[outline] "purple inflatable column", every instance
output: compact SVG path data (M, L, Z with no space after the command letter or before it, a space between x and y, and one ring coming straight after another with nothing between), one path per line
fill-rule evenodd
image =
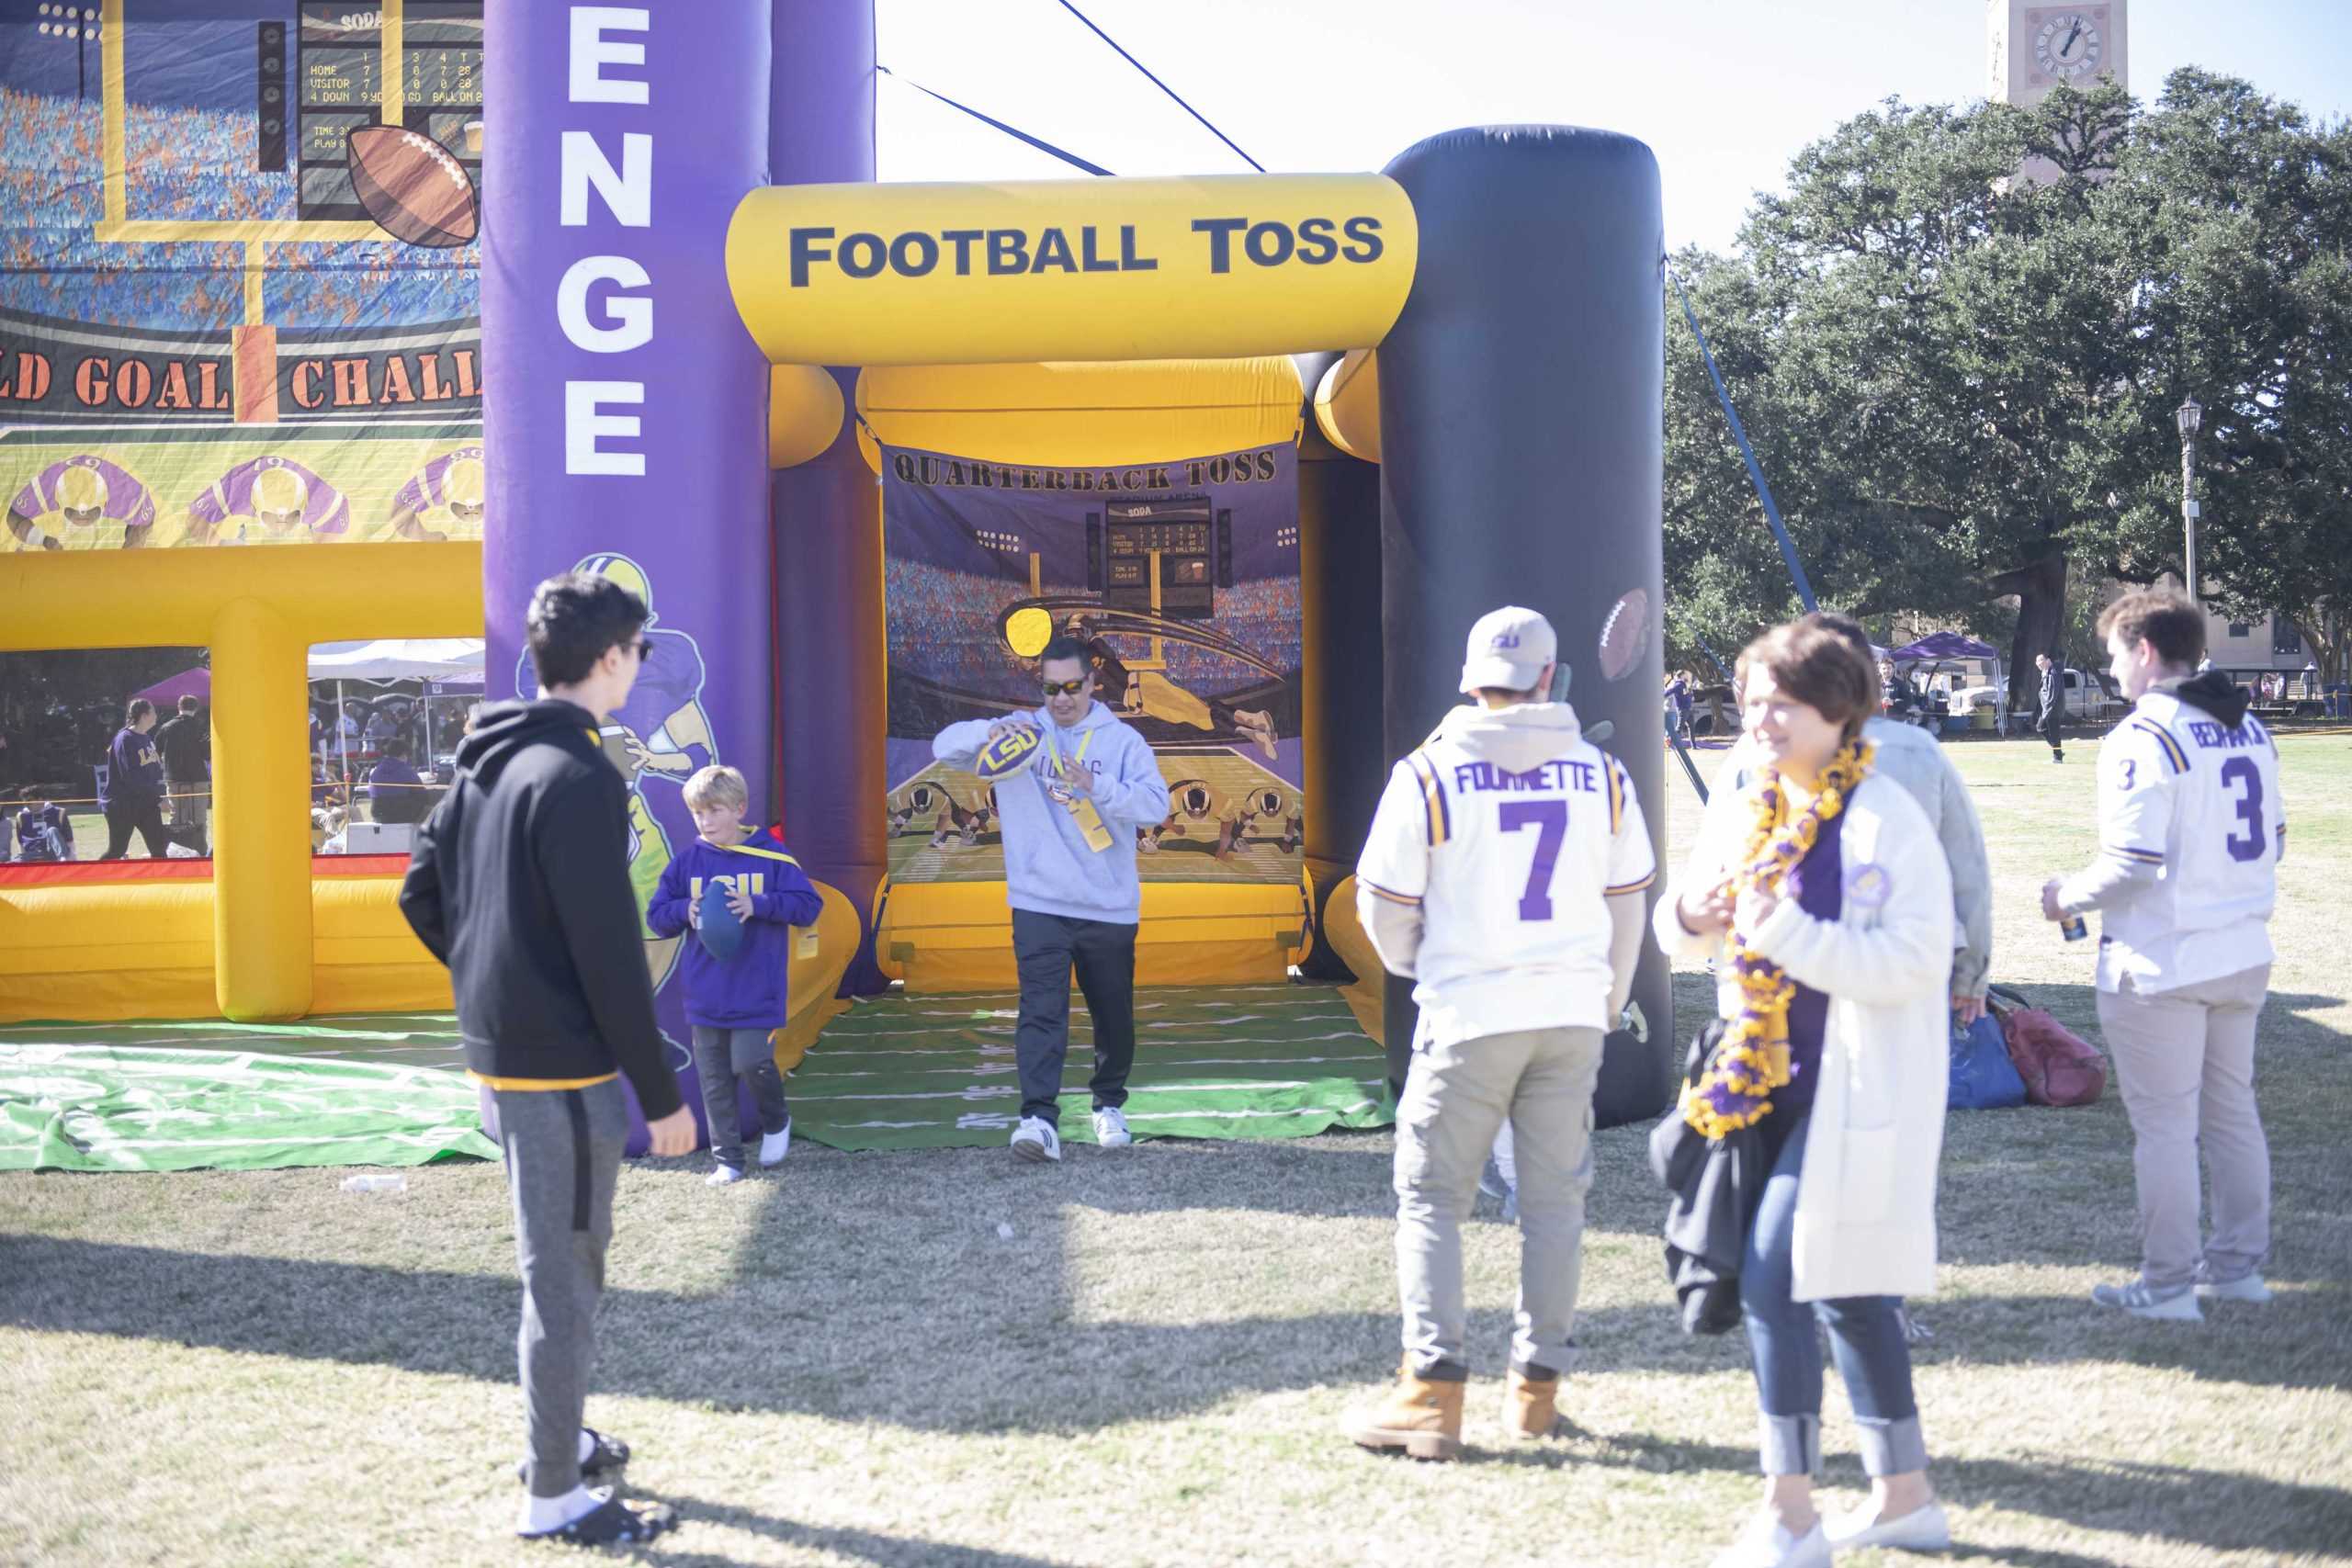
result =
M887 865L883 592L879 490L847 423L828 452L774 476L779 809L794 851L813 877L842 889L865 919ZM775 0L775 35L778 39L769 130L771 182L776 184L865 182L874 179L874 10L865 0ZM853 993L878 989L882 979L871 962L870 932L843 982ZM840 371L845 401L853 400L854 367Z
M487 8L483 321L489 488L484 573L491 695L536 694L522 647L521 616L537 581L576 567L620 579L650 602L653 649L631 701L606 730L607 751L630 778L631 877L642 904L670 859L695 833L680 788L696 768L721 761L744 771L755 803L767 797L772 746L764 363L733 310L723 268L724 234L737 201L766 178L772 19L769 0L703 0L693 6L571 5L558 0L501 0ZM687 1039L674 973L679 943L647 938L663 1026L675 1043Z

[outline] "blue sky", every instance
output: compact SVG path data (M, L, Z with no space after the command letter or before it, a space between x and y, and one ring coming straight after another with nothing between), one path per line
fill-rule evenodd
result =
M1986 93L1986 5L1973 0L1077 0L1079 6L1271 170L1375 169L1423 135L1467 124L1525 120L1580 123L1642 136L1662 162L1668 243L1727 244L1757 189L1778 188L1790 155L1889 95L1917 103L1970 101ZM882 64L1122 174L1248 172L1241 162L1052 0L876 0ZM2240 75L2328 120L2352 114L2352 0L2129 0L2129 86L2146 100L2184 63ZM1065 177L1074 171L885 77L878 90L880 176L887 180Z

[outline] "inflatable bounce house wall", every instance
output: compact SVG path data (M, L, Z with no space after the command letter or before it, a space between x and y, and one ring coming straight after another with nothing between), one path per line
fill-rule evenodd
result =
M300 467L316 499L330 454L387 491L354 501L348 531L313 515L267 552L158 549L229 541L200 493L175 536L99 551L9 546L4 649L198 641L214 649L218 825L209 876L91 868L0 886L0 1014L287 1018L324 1008L447 1006L447 985L397 924L394 863L314 882L303 838L303 645L325 637L485 634L491 697L533 694L520 613L536 581L571 568L612 575L647 598L654 655L606 745L630 780L632 877L646 890L691 828L679 786L707 762L741 768L829 897L796 993L978 987L1010 977L1002 854L988 786L932 764L926 738L944 721L1035 705L1035 653L1057 633L1086 641L1106 700L1154 744L1176 806L1147 832L1142 980L1210 985L1354 970L1360 1010L1400 1072L1413 1026L1408 990L1377 984L1346 881L1388 768L1454 704L1464 631L1480 612L1517 601L1552 617L1586 724L1606 723L1645 799L1658 799L1662 312L1658 173L1646 147L1611 133L1538 125L1461 130L1411 147L1382 173L883 186L874 183L874 19L859 0L707 0L689 8L520 0L109 0L0 68L0 110L55 145L62 195L36 216L42 265L6 277L0 374L39 441L0 440L12 487L52 459L154 465L153 423L222 462ZM1641 1032L1611 1037L1600 1096L1606 1122L1667 1103L1672 1021L1664 964L1650 956L1635 987ZM648 963L674 1018L673 945L648 935ZM468 457L487 479L471 509L444 505Z

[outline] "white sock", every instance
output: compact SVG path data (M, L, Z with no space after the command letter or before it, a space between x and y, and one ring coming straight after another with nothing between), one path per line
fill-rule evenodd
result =
M527 1497L519 1531L525 1534L543 1534L561 1529L601 1506L608 1495L576 1485L570 1493L556 1498Z

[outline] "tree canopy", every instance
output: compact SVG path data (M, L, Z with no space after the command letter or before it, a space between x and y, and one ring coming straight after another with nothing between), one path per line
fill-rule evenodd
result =
M2199 464L2199 592L2214 608L2245 616L2274 610L2294 620L2337 670L2345 652L2330 628L2352 596L2352 126L2319 124L2241 81L2183 69L2146 107L2115 86L2058 91L2031 111L1989 103L1959 109L1887 102L1797 154L1784 193L1760 197L1728 255L1689 250L1672 258L1821 601L1861 616L1918 612L2012 644L2014 660L2049 648L2097 663L2068 577L2147 581L2184 565L2176 407L2192 393L2205 409ZM1702 641L1722 655L1796 607L1794 592L1680 310L1670 291L1667 377L1666 547L1669 657L1697 663Z

